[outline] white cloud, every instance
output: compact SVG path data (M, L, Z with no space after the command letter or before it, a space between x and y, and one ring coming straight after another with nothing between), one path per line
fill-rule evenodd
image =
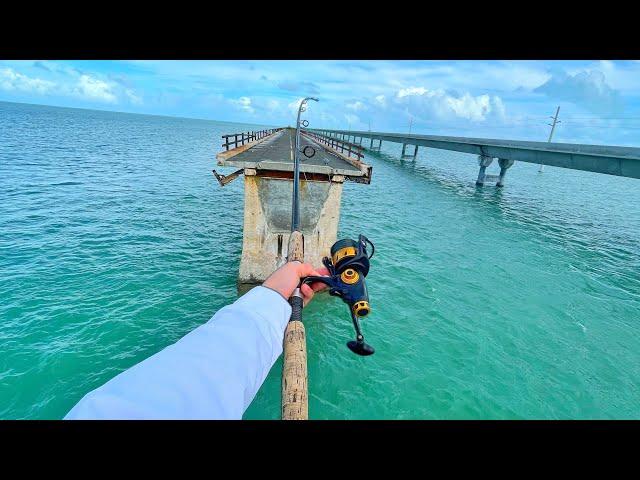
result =
M96 100L109 103L117 103L117 98L112 89L113 85L85 74L82 74L79 78L74 88L75 94L90 100Z
M236 105L238 107L242 110L252 114L255 112L255 109L253 108L251 98L244 96L243 96L235 100L230 100L232 104Z
M533 91L542 93L553 99L567 101L597 113L613 113L621 111L623 107L622 99L618 91L614 89L608 84L604 73L599 70L579 71L573 75L565 73L558 73L554 75L546 82Z
M471 96L469 93L465 93L462 97L457 97L445 96L444 100L458 117L476 121L485 119L486 116L491 110L490 96L485 94L475 97Z
M0 68L0 88L11 91L16 90L26 92L31 92L41 94L45 94L52 90L56 87L56 84L53 82L36 78L32 78L18 72L10 68Z
M474 96L467 92L463 94L449 93L442 89L430 90L425 87L412 86L398 90L394 99L394 106L418 117L427 118L435 117L444 118L459 118L476 122L483 121L492 113L501 118L505 117L505 107L500 97L485 94Z
M408 96L423 95L429 91L423 87L410 87L408 88L402 89L397 92L397 96L398 98L402 98Z

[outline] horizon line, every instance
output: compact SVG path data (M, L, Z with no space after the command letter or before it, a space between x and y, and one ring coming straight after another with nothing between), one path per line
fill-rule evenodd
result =
M45 104L25 102L19 102L4 100L0 99L0 103L5 103L22 105L43 106L56 108L80 110L90 111L105 112L124 114L149 116L171 118L175 118L193 120L210 121L222 123L229 123L241 125L255 125L272 127L277 125L233 121L208 119L195 117L187 117L175 115L146 113L128 112L115 110L91 108L65 106L50 104Z

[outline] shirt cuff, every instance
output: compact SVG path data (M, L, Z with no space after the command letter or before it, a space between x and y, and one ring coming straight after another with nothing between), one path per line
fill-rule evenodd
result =
M260 285L253 288L248 292L239 298L234 304L246 308L252 309L258 313L269 322L278 325L283 331L289 321L291 314L291 307L287 300L279 293L269 288Z

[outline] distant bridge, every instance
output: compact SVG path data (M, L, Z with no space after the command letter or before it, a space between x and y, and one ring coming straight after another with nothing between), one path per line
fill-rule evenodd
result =
M323 137L349 142L362 147L363 139L370 139L369 150L379 150L383 141L402 144L402 157L416 157L419 146L474 154L478 155L480 169L476 185L482 185L488 181L496 181L498 186L503 186L506 171L517 161L539 164L633 178L640 178L640 148L629 147L540 142L425 135L387 133L383 132L316 129L307 130ZM496 157L500 167L500 175L486 175L486 169ZM412 154L406 154L407 146L414 146Z

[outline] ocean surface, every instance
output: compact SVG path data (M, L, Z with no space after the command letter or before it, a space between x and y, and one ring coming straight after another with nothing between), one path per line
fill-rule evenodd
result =
M305 311L308 345L310 418L318 419L543 419L640 418L640 181L549 167L540 175L536 165L517 163L509 170L505 189L474 187L478 167L475 156L421 148L416 161L399 159L400 145L383 144L383 152L366 156L373 169L372 185L344 184L339 236L367 235L377 246L368 281L373 313L363 321L364 336L377 350L373 357L355 357L344 344L354 336L346 308L338 299L321 294ZM124 370L178 340L237 297L236 279L241 251L243 208L243 180L220 187L211 173L223 134L258 128L253 125L5 103L0 103L0 419L60 419L82 396ZM274 419L279 417L281 360L277 362L244 418Z

